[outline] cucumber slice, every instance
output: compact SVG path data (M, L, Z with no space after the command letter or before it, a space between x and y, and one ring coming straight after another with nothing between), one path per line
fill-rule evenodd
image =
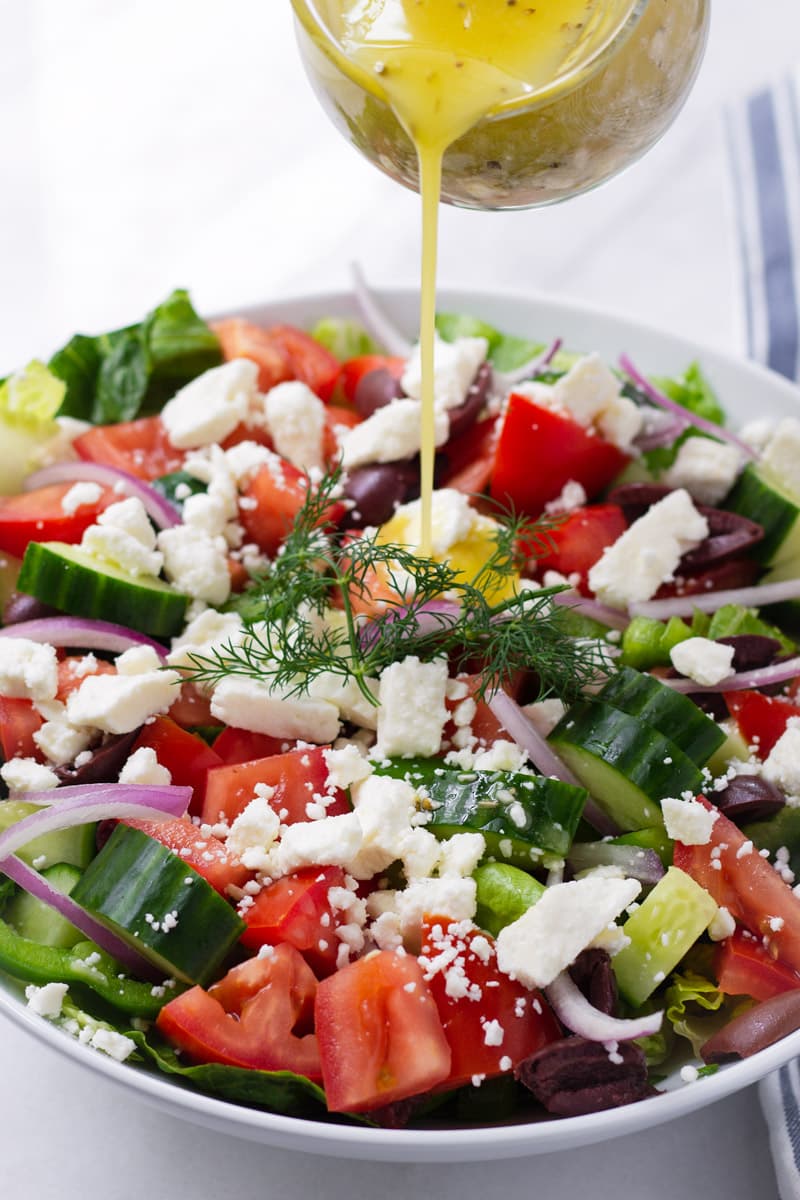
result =
M85 934L72 925L66 918L48 904L20 889L5 907L4 919L22 936L41 945L64 949L69 949L85 939ZM66 895L71 895L82 873L72 865L62 863L45 870L43 874L51 885Z
M800 556L800 504L768 468L751 463L745 467L725 504L725 508L760 524L764 530L764 539L753 548L753 554L760 563L771 566Z
M33 839L17 851L18 856L30 865L35 865L37 869L44 870L60 863L69 864L80 869L86 868L96 853L96 823L90 823L44 834ZM38 806L15 800L2 800L0 804L0 832L24 818L40 810Z
M668 838L664 829L657 827L652 827L630 832L611 839L611 844L633 846L645 849L651 849L657 853L664 867L668 868L673 863L674 845L672 840Z
M654 677L623 666L604 686L598 695L601 700L653 727L668 738L699 766L703 766L709 758L725 741L725 732L688 697L675 691Z
M739 731L735 720L725 721L721 727L724 736L724 740L708 761L707 767L712 776L716 777L725 774L730 763L735 759L745 762L750 758L750 750L745 740Z
M233 908L199 874L169 848L139 830L120 824L80 879L72 895L73 899L167 974L189 983L207 984L246 927Z
M663 824L659 801L666 796L678 796L689 789L694 795L701 790L703 781L699 768L679 747L650 725L599 700L572 705L548 738L558 754L589 791L599 805L624 832Z
M640 1006L676 966L713 919L717 911L717 904L706 891L687 874L678 868L670 867L646 898L624 924L623 931L631 942L616 954L612 962L620 992L633 1005Z
M31 542L27 548L18 579L18 589L73 615L111 620L157 638L168 638L182 631L188 597L176 591L163 581L147 576L133 576L107 562L100 562L77 546L57 542L39 543Z
M475 921L478 926L495 936L507 925L514 922L540 899L546 887L525 871L505 863L489 863L478 867L473 874L477 891L477 905Z
M780 602L767 606L763 606L763 612L768 613L769 617L777 621L796 635L800 634L800 600L795 599ZM759 583L764 585L791 580L795 580L800 577L800 558L790 558L775 566L761 577Z
M517 866L528 866L540 860L544 851L562 857L568 851L587 798L585 790L555 779L502 771L464 771L443 767L440 760L414 760L394 759L375 767L376 773L404 779L431 803L431 817L425 827L437 837L446 838L458 832L480 832L486 840L487 853Z

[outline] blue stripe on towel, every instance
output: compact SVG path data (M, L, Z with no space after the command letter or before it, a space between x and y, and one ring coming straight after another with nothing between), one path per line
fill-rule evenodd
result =
M789 219L786 190L776 118L774 98L772 91L764 91L753 97L748 104L748 121L752 145L763 261L769 334L767 363L771 368L793 379L797 373L798 351L798 309L794 283L794 257Z

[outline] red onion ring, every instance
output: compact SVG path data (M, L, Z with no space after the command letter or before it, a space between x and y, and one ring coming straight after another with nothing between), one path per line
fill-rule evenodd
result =
M707 692L726 692L759 688L793 679L800 674L800 657L796 657L762 668L732 674L717 684L711 685L701 684L689 678L681 678L661 677L660 682L680 693Z
M136 646L150 646L162 660L166 658L166 650L162 644L138 632L123 626L104 621L68 616L58 617L45 617L0 628L0 637L19 637L59 647L78 647L89 650L98 650L119 653Z
M173 527L181 523L180 513L167 499L146 482L123 470L109 465L83 460L57 463L43 468L30 475L24 480L23 487L27 491L52 484L69 481L84 482L88 481L112 487L123 496L138 498L155 525L160 529Z
M393 356L407 358L410 354L412 345L382 310L368 286L363 272L358 262L352 262L351 267L355 298L362 321L370 334Z
M78 905L67 895L54 888L43 875L13 854L0 861L0 871L30 894L56 910L99 947L110 955L128 970L138 975L154 979L159 977L152 964Z
M673 616L691 616L694 610L712 612L726 604L735 604L747 607L757 607L800 598L800 578L742 588L703 592L691 595L631 603L628 609L630 616L645 616L663 620Z
M487 698L488 706L502 726L526 753L531 761L543 775L553 777L577 787L583 786L540 734L521 708L505 690L500 688ZM583 817L602 835L613 835L619 832L616 826L600 809L590 796L584 808Z
M627 355L623 354L620 358L620 367L653 404L680 417L690 424L702 430L718 440L724 441L736 446L746 459L752 460L757 457L752 448L745 443L716 424L697 415L671 399L655 387L645 376L641 374Z
M561 1022L574 1033L594 1042L616 1042L651 1036L660 1031L664 1012L658 1011L635 1019L623 1019L612 1017L591 1005L565 969L544 991L548 1001Z

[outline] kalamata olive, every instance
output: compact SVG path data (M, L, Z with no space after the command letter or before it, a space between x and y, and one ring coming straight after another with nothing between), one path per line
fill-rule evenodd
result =
M414 488L419 488L419 467L416 459L399 462L370 465L357 469L349 475L345 488L345 496L353 502L353 507L345 517L344 523L346 528L358 528L381 525L392 516L398 504L402 503Z
M353 402L360 415L365 418L371 416L376 410L385 406L395 399L400 397L404 394L399 380L386 367L379 367L365 373L361 378L356 386L353 398Z
M737 514L722 510L698 505L698 510L706 517L709 527L709 535L694 549L688 552L682 557L679 569L683 572L694 572L744 553L750 549L763 539L764 531L761 525Z
M60 615L59 610L25 593L13 591L3 608L2 621L6 626L41 618Z
M607 498L608 502L620 506L627 521L631 523L643 515L649 508L667 495L672 490L668 485L646 482L633 482L613 488Z
M776 786L759 775L738 775L728 781L727 786L722 790L714 794L714 802L725 815L737 824L766 819L778 812L785 806L785 798Z
M129 756L132 747L140 732L138 728L128 733L109 736L102 744L92 751L90 759L79 767L66 765L55 768L55 772L62 784L69 785L112 782L116 782L123 765Z
M734 653L732 664L735 671L740 672L758 669L771 665L781 650L781 644L778 639L763 635L749 634L739 634L717 638L718 643L734 647Z
M465 432L475 421L486 404L491 387L493 375L491 365L487 361L480 366L463 402L457 407L450 410L448 414L450 423L449 437L454 438Z
M569 969L569 973L572 979L592 1006L611 1016L616 1016L618 994L616 980L608 952L600 948L591 948L582 951Z
M604 1044L591 1041L579 1036L572 1036L549 1044L518 1065L514 1072L516 1077L549 1112L564 1116L576 1116L621 1106L644 1098L654 1091L648 1083L644 1051L632 1041L619 1042L612 1055Z

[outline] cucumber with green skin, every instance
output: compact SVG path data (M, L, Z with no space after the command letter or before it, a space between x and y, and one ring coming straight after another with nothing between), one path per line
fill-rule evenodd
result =
M108 562L99 560L77 546L59 542L30 542L27 548L17 583L18 589L71 615L106 620L111 616L115 622L156 638L170 638L182 631L189 598L158 578L144 575L134 576Z
M376 773L404 779L424 797L430 813L426 828L437 837L447 838L458 832L480 832L486 840L487 853L514 865L529 867L547 853L562 857L569 849L587 798L586 789L543 776L504 771L461 770L445 766L437 759L395 759L376 765Z
M764 539L753 548L753 556L767 567L800 557L800 503L767 468L749 462L742 472L725 504L725 508L761 525L764 530Z
M5 906L4 918L20 936L45 946L68 950L85 939L85 934L79 930L52 906L23 890L18 890ZM49 883L65 895L71 895L82 873L71 864L59 863L41 872Z
M73 892L71 898L165 973L185 982L203 984L210 981L246 927L230 904L197 872L170 849L136 828L120 824L84 873Z
M624 666L611 677L598 694L599 699L651 726L668 738L699 766L703 766L725 740L725 732L688 697L663 684L655 677Z
M582 783L606 814L625 832L663 824L659 801L666 796L678 796L687 791L696 794L702 790L703 778L697 765L680 748L652 726L600 700L578 702L570 708L549 736L548 740L556 752Z
M69 864L80 869L86 868L96 853L96 823L86 823L41 835L31 840L16 852L21 859L30 865L36 865L37 869L44 870L60 863ZM39 806L17 800L8 799L0 801L0 833L21 820L39 811Z

